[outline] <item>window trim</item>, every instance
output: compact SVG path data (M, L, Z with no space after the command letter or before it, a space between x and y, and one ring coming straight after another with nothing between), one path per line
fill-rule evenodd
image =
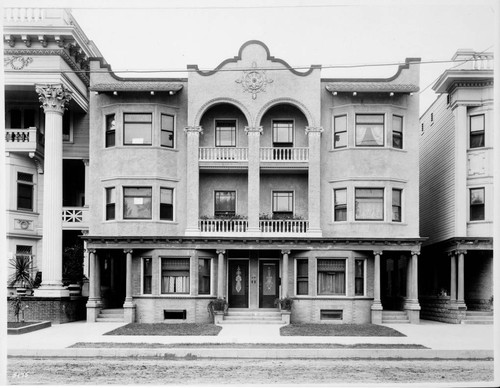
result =
M486 114L484 113L480 113L476 114L471 114L467 117L469 117L468 123L469 125L469 149L477 149L484 148L486 145ZM483 137L483 144L479 146L475 147L472 147L471 142L472 144L471 139L473 134L472 129L472 118L475 117L479 117L477 116L482 116L483 129L479 131L474 131L475 136L476 135L482 135Z
M295 119L291 118L273 118L275 119L271 119L271 143L273 148L291 148L295 147L295 130L296 126L295 123ZM292 124L291 135L292 139L291 143L275 143L274 140L274 134L275 129L274 124L276 122L289 122ZM277 146L274 144L288 144L290 145L282 146Z
M213 213L214 217L217 217L216 210L216 200L217 202L216 193L219 192L234 192L234 215L237 215L238 195L237 190L220 190L218 189L213 191Z
M398 187L392 187L391 190L391 222L394 222L399 224L403 222L403 189ZM393 208L397 205L394 205L394 192L396 191L400 193L399 218L399 220L395 220L394 217Z
M116 141L117 126L116 121L116 113L111 113L107 114L104 114L104 148L112 148L116 147L117 142ZM112 145L108 145L107 141L108 133L113 133L114 137L114 144ZM115 125L108 129L108 117L112 117L110 116L114 116L114 119Z
M181 256L159 256L159 269L158 273L159 279L159 295L164 295L187 296L192 296L192 291L191 282L193 274L191 259L191 257ZM189 266L189 279L188 283L189 287L189 292L163 292L162 289L163 266L163 259L183 259L188 260Z
M212 284L213 278L213 266L214 258L212 257L206 256L208 257L198 257L198 262L197 260L198 268L198 277L197 281L198 287L198 295L209 296L213 294L212 286L214 285ZM210 265L209 274L209 292L207 293L200 293L200 279L199 264L199 260L209 260Z
M385 221L386 217L385 216L385 202L386 198L385 187L371 187L373 186L366 187L360 186L362 187L356 186L354 188L354 220L357 221L363 221L376 222ZM365 190L382 190L382 218L380 219L365 219L357 218L356 213L356 201L358 197L357 197L356 193L358 189ZM365 197L360 197L363 198Z
M354 146L357 148L386 148L386 138L385 140L386 134L386 113L368 112L361 113L355 113L354 130ZM358 124L371 124L382 125L382 131L383 129L382 137L383 143L380 145L357 145L357 134ZM382 116L383 120L382 124L378 123L358 123L357 116Z
M357 297L362 297L366 296L367 292L367 261L366 257L354 257L354 286L354 296ZM356 261L363 261L363 293L361 294L356 294Z
M310 295L309 286L310 282L309 265L309 259L304 257L295 257L294 264L294 276L295 274L294 281L294 292L296 296L301 297L309 296ZM305 261L307 265L307 292L304 294L300 294L298 293L299 289L298 284L298 261Z
M36 192L35 187L36 183L35 182L35 174L31 172L27 172L18 170L16 172L16 210L20 211L35 212L35 206L36 202L35 193ZM19 185L30 186L31 188L31 208L19 207ZM32 178L31 182L22 180L19 179L19 173L23 174L30 175Z
M159 221L168 222L175 222L176 219L175 214L175 191L174 187L159 186L158 205L158 219ZM161 218L161 204L162 206L161 197L161 193L162 189L167 189L172 191L172 205L171 203L172 209L172 219L165 219Z
M272 190L271 193L271 212L274 216L275 211L274 208L274 194L277 193L291 193L292 195L292 211L290 212L281 212L277 211L277 213L291 213L292 217L293 216L295 215L295 190Z
M219 148L234 148L238 147L238 119L236 118L215 118L214 121L214 147ZM223 121L234 121L234 145L225 146L223 145L217 145L218 140L217 131L218 125L217 123Z
M337 188L333 188L333 222L347 222L348 220L348 201L349 203L348 196L348 192L347 187L341 187ZM345 216L346 214L345 220L337 220L336 217L336 206L335 201L336 203L336 192L344 189L345 193L345 199L346 197L345 206Z
M343 297L347 296L348 291L349 287L349 267L348 263L350 258L345 256L343 257L316 257L316 295L320 297ZM319 260L344 260L344 293L337 294L333 293L326 294L319 292L319 283L318 278L320 270L318 270L319 266Z
M154 276L153 273L153 258L150 256L146 256L148 257L141 257L141 295L153 295L153 283L152 281ZM145 259L150 259L151 261L151 293L145 293L144 290L144 279L145 275L144 272L144 263Z
M348 140L348 115L349 114L345 113L344 114L336 115L333 116L333 149L339 149L348 148L349 143ZM335 137L337 133L346 133L346 141L345 146L336 146L335 143ZM345 131L336 131L335 125L336 123L336 119L341 117L345 117L346 123Z
M155 115L153 111L147 112L142 112L144 111L139 112L127 111L128 112L123 111L122 114L122 143L123 146L153 146L153 131L154 115ZM148 123L151 125L150 136L151 140L150 143L126 143L126 124L141 123L146 123L145 121L143 122L132 121L128 122L124 119L126 115L150 115L152 120Z
M152 186L122 186L122 204L123 202L122 210L122 214L123 220L130 220L134 221L141 220L153 220L153 205L154 191ZM150 212L151 210L151 216L147 218L134 218L126 217L125 214L125 192L127 188L140 189L150 189L151 191L151 207Z
M160 122L159 124L160 136L159 143L160 147L166 148L169 149L175 149L176 147L176 115L162 112L160 112L159 117ZM164 130L162 127L162 120L163 116L167 116L172 117L173 123L172 130ZM164 132L172 132L173 139L172 144L172 146L164 145L162 143L162 133Z
M478 187L469 187L469 211L468 218L469 222L482 222L486 221L486 187L484 186L480 186ZM481 204L472 204L472 191L475 190L482 190L483 194L483 203ZM477 207L482 205L483 209L483 218L479 219L472 219L471 214L472 216L472 208L473 206Z
M117 194L117 190L116 186L110 186L104 188L104 220L107 221L116 221L117 219ZM108 203L107 200L107 196L108 190L114 190L115 192L115 202L111 203L113 202ZM108 205L110 205L113 204L114 206L114 218L108 218Z
M392 148L396 149L400 149L403 150L404 148L404 128L405 124L404 120L404 116L396 114L392 114L392 119L393 117L392 124ZM394 126L394 117L397 117L401 119L401 131L395 131ZM394 135L396 134L400 134L401 143L401 147L395 147L394 144Z

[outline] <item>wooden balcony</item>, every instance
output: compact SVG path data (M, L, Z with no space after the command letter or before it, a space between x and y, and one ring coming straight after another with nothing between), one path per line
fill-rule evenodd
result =
M308 220L260 220L259 224L261 232L265 234L278 235L304 235L307 233L308 225Z
M248 164L248 148L234 147L199 147L199 165L201 169L215 169L219 168L246 169Z
M222 234L227 235L228 233L232 234L236 234L245 233L248 227L248 221L243 219L218 219L214 218L212 219L203 219L199 220L199 228L202 233L214 234L215 235Z
M201 235L210 236L215 236L234 237L238 236L242 237L247 236L270 236L303 237L307 236L308 220L260 220L259 225L260 231L256 232L248 232L248 220L242 219L221 219L214 218L210 219L199 219L199 228Z
M88 223L89 209L86 207L63 207L62 216L62 223L63 229L68 230L73 230L88 229Z
M286 163L291 162L308 162L309 156L309 149L306 147L262 147L260 150L260 160L263 162L282 162Z
M5 129L5 142L6 140L5 148L6 152L10 152L25 153L43 155L44 149L44 135L35 127L31 127L27 129Z

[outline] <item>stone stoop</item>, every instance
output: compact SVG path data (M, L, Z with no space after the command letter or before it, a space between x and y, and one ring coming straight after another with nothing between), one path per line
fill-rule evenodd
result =
M461 320L461 324L493 324L493 312L491 311L466 311L466 315L465 319Z
M282 319L282 315L280 311L274 310L268 310L270 311L262 310L239 310L229 309L223 320L222 324L280 324L280 325L285 323Z
M101 309L96 319L96 322L124 322L124 309L122 308L116 308L114 309Z
M386 310L382 311L382 324L395 324L410 323L410 321L405 311L391 311Z

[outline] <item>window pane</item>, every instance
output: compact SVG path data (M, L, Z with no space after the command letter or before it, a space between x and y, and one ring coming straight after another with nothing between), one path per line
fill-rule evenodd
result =
M106 220L114 220L115 218L115 204L107 204L106 207Z
M107 132L106 133L106 142L105 146L107 147L111 147L115 146L115 132L113 131L109 131Z
M124 218L131 219L151 219L152 210L151 205L151 188L124 188Z
M161 188L160 191L160 219L165 220L173 220L173 189Z
M211 259L199 259L198 264L199 264L198 271L198 294L210 294L210 281L211 283L210 274L210 269L211 271L210 265Z
M18 172L17 177L18 180L20 181L29 182L33 182L33 174L24 173L22 172Z
M380 114L374 115L356 114L356 123L364 123L379 124L383 124L384 122L384 115Z
M356 259L355 262L355 295L364 295L364 260L360 260Z
M174 146L174 133L171 131L166 131L162 130L161 133L161 145L166 147L173 148Z
M356 124L356 146L384 146L384 129L383 125L365 124Z
M297 261L297 295L307 295L308 293L308 260L302 259L298 260Z
M116 192L115 188L106 188L106 202L107 204L116 202Z
M393 115L393 128L392 126L393 131L400 132L402 132L403 128L403 118L400 116Z
M150 258L144 258L143 261L143 294L151 294L152 292L152 259Z
M111 147L115 146L115 136L116 126L115 115L113 114L111 115L107 115L105 119L106 119L106 142L105 146L107 147Z
M470 148L473 148L484 147L484 137L485 139L484 133L478 132L476 133L471 133L470 138Z
M236 147L236 121L232 120L226 121L216 121L216 146L223 147Z
M168 204L172 204L173 202L173 189L165 188L161 188L160 193L160 202L163 203Z
M402 135L401 133L393 133L393 147L396 148L401 149L403 148Z
M22 209L31 210L33 209L33 186L20 183L18 183L17 204L18 209Z
M345 189L336 189L335 192L335 205L344 204L348 203L347 202L347 190Z
M395 206L401 206L401 190L397 189L393 189L392 192L392 204Z
M273 192L273 212L293 212L293 192Z
M344 116L338 116L334 118L334 148L341 148L347 146L347 116L343 115Z
M475 116L470 116L470 128L471 132L482 131L484 131L484 115L477 115Z
M162 130L166 130L173 131L174 129L174 117L169 115L162 114L161 117L161 128Z
M222 213L227 214L235 214L236 202L236 191L216 191L215 194L215 213L218 214Z
M151 123L152 119L151 120L152 116L150 113L142 114L135 114L125 113L124 116L124 121L127 122L138 122Z
M470 203L473 204L484 204L484 189L482 188L478 189L471 189L470 192Z
M273 121L273 143L284 143L288 144L293 143L293 121L287 121Z
M356 220L383 220L383 212L384 208L383 201L383 189L356 189L355 208L355 216Z
M161 293L189 293L189 259L180 259L162 258L161 261L162 268L161 269Z
M334 134L334 148L342 148L347 146L347 132L340 132Z
M345 259L318 259L318 294L345 294Z
M470 210L470 219L471 221L475 221L484 220L485 218L485 212L484 205L480 204L482 205L471 205Z
M125 144L151 144L151 123L124 123L124 135L125 139L124 140Z
M393 124L392 128L393 134L393 147L395 148L402 149L402 142L403 122L403 118L400 116L393 115Z

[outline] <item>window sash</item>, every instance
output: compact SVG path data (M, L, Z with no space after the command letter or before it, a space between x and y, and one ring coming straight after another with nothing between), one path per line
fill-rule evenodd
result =
M365 260L363 259L355 259L355 294L356 296L360 296L364 295L364 264Z
M374 188L366 189L361 189L355 188L355 219L358 220L379 220L379 221L384 219L384 189L378 189Z
M168 220L173 221L173 189L169 188L160 188L160 220Z
M209 295L211 291L211 259L199 258L198 263L198 294L203 295Z
M133 114L129 113L124 113L124 121L123 125L124 133L124 145L152 145L152 113Z
M215 147L236 147L236 120L227 120L225 121L216 121L215 136Z
M161 261L162 268L161 269L161 293L164 294L172 293L181 294L188 294L190 289L190 276L189 259L182 259L162 258Z
M293 146L293 134L294 124L292 120L273 120L273 146Z
M392 221L397 222L401 222L402 210L402 190L400 189L393 189L392 192Z
M347 118L346 114L341 116L334 116L334 147L335 149L339 148L343 148L347 147Z
M105 119L106 121L105 143L106 148L115 146L116 134L116 128L115 115L113 114L111 115L106 115Z
M216 191L215 196L214 211L215 215L234 215L236 212L236 191Z
M273 194L273 213L293 213L293 192L288 191L284 192L274 191Z
M296 295L308 295L308 284L309 286L308 277L308 260L304 259L299 259L296 263L297 272L296 285Z
M474 189L470 189L470 221L480 221L485 220L485 192L484 188L476 188Z
M169 148L174 148L174 116L163 114L161 116L161 146Z
M143 258L143 294L152 294L152 259L150 258Z
M334 221L347 221L347 189L334 189Z
M402 149L403 147L403 117L401 116L393 115L393 129L392 127L393 135L393 148Z
M124 205L123 210L123 215L124 219L151 219L152 215L152 187L124 187L123 190Z
M470 136L470 148L479 148L485 146L485 117L484 113L479 115L469 116Z
M364 114L356 114L356 131L355 135L356 139L356 146L375 147L382 147L385 145L384 136L384 114L376 114L372 115Z

